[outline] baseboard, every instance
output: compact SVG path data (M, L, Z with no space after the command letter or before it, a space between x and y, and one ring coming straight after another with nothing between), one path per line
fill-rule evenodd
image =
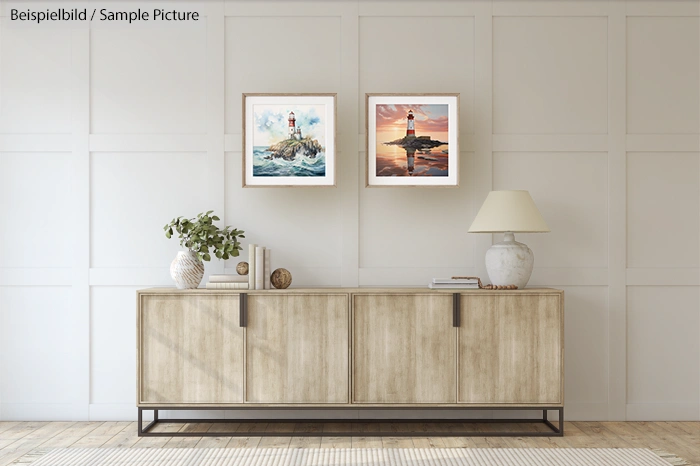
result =
M607 421L609 416L608 411L608 403L598 402L599 403L587 402L566 402L564 416L566 421Z
M626 405L627 421L700 421L700 403L690 403L634 403Z
M108 403L102 403L98 404L89 404L89 421L137 421L138 411L134 403L116 403L112 404ZM143 414L149 414L149 416L144 416L144 419L151 420L152 418L148 412Z
M88 421L88 416L87 405L83 404L67 403L2 403L0 406L0 421Z

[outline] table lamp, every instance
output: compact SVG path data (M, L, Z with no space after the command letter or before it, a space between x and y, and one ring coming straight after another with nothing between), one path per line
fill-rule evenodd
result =
M534 264L534 256L528 245L515 241L514 232L525 233L546 232L550 231L528 191L522 190L512 190L510 191L491 191L482 206L468 231L472 233L504 233L504 241L492 245L490 249L486 252L485 263L488 275L493 285L515 285L520 289L524 288L530 278Z

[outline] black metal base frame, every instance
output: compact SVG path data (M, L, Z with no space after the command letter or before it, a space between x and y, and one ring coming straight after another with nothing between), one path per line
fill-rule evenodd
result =
M564 407L505 407L449 408L429 407L417 409L483 410L542 410L542 419L378 419L159 419L158 410L186 410L201 409L206 410L235 409L239 408L194 408L152 407L146 408L138 407L138 436L167 437L269 437L324 436L324 432L280 432L272 431L198 432L194 431L182 432L153 432L154 427L159 424L166 423L271 423L279 424L290 423L393 423L411 424L442 423L452 424L475 423L520 424L525 423L546 425L550 431L509 431L487 432L456 430L430 431L382 431L360 432L354 431L326 432L326 436L339 437L361 436L386 437L441 437L564 437ZM143 410L153 410L153 421L143 427ZM548 411L558 411L558 423L557 427L548 420ZM390 409L416 409L416 408L398 408Z

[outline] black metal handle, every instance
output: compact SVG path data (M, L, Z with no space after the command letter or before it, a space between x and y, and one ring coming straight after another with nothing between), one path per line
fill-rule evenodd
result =
M461 319L460 305L461 295L458 293L453 293L453 327L460 327L460 317Z
M247 327L247 293L241 293L239 296L239 316L240 322L239 320L240 327Z

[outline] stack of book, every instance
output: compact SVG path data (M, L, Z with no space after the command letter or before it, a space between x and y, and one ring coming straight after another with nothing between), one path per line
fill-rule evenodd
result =
M478 279L452 278L434 278L432 282L428 285L430 289L478 289L479 287Z
M253 244L249 244L249 260L248 289L253 290L271 289L270 276L272 272L271 267L271 249Z
M206 285L206 289L249 289L249 281L248 276L233 274L222 274L218 275L212 275L209 277L209 281Z

